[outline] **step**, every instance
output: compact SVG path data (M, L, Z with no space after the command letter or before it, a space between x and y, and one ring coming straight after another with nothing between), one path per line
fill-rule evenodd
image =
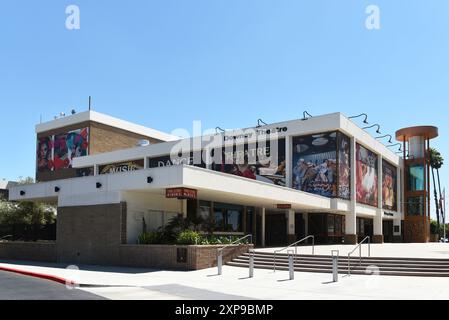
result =
M422 268L402 266L377 266L379 270L390 271L396 271L394 270L403 271L431 272L449 272L449 268ZM332 264L308 264L296 263L294 267L307 268L313 268L332 269ZM257 261L255 261L255 265L261 266L265 266L269 267L274 268L273 263ZM351 269L358 269L365 270L371 265L363 265L355 264L351 265ZM238 259L238 258L231 261L233 262L248 266L250 261L243 259ZM276 263L276 268L283 267L288 267L288 262L282 262L280 263ZM339 264L339 269L343 269L347 270L347 264Z
M436 267L437 268L449 268L449 264L441 264L420 262L406 261L381 261L373 260L369 261L363 258L361 264L367 266L371 265L388 266L400 266L428 268ZM332 264L332 260L330 258L326 259L305 259L302 257L298 257L295 259L296 263L307 264ZM267 262L274 263L273 257L264 257L254 256L255 261L262 261ZM351 265L355 264L359 265L360 263L358 257L350 260ZM276 258L276 263L284 262L288 262L288 258ZM348 264L348 260L339 259L339 264ZM249 255L244 255L237 258L244 259L249 260Z
M449 277L449 272L433 272L399 271L385 271L379 270L379 275L404 276L414 276L437 277ZM295 271L300 272L325 273L332 273L332 269L315 268L311 268L295 267ZM226 265L238 267L248 268L248 264L243 264L232 262L230 262ZM351 269L351 274L360 275L368 275L365 271ZM272 270L272 266L256 265L255 266L256 269L267 269ZM288 271L288 267L283 266L276 269L279 271ZM339 268L339 274L347 274L347 269Z

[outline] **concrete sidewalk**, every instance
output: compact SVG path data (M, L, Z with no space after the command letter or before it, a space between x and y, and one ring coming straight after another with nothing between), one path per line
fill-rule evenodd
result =
M341 274L337 283L333 283L331 274L306 273L296 272L294 280L288 281L288 272L255 269L254 278L248 278L248 269L227 266L223 266L223 276L217 276L217 268L194 271L167 271L131 268L121 268L90 266L80 266L81 271L66 270L64 265L31 263L9 261L5 263L0 263L0 266L48 274L69 279L84 285L92 285L101 287L84 287L80 289L111 299L142 299L161 300L165 299L176 300L212 300L277 299L294 300L311 299L316 300L339 299L363 299L384 300L407 299L449 299L449 278L443 278L376 276L361 276L353 275L349 277Z

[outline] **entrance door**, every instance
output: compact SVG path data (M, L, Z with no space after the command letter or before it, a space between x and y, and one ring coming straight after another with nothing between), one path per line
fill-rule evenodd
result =
M384 242L393 242L393 221L391 220L385 220L387 221L383 221L383 230Z
M266 213L266 222L265 226L266 232L266 246L283 246L287 244L287 220L284 213Z

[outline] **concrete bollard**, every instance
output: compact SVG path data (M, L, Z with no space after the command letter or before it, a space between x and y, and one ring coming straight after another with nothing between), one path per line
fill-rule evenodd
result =
M338 265L339 251L337 250L333 250L331 251L332 259L332 264L333 278L333 282L338 282Z
M249 261L249 278L253 278L254 276L254 252L252 252L254 251L250 252Z
M222 275L222 261L223 263L222 256L222 252L220 251L217 258L217 259L218 275Z
M289 278L290 280L294 280L294 260L293 251L288 251L289 269Z

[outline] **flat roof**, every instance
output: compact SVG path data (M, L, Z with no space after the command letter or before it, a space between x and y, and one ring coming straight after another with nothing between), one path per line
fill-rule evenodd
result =
M120 129L130 132L164 141L171 141L178 140L181 138L176 136L150 128L129 122L107 115L94 111L87 111L69 115L50 121L36 125L35 130L37 134L68 126L74 125L80 123L90 121L99 123Z

